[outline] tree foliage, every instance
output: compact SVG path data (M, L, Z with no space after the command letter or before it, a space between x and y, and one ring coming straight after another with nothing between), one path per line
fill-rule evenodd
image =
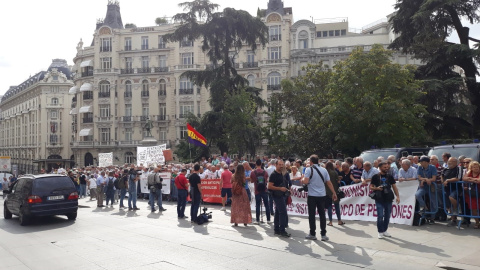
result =
M163 17L157 17L155 20L155 24L157 25L161 25L169 23L168 22L167 18L165 17L161 18Z
M210 92L210 98L209 103L212 110L204 114L199 121L201 128L211 143L219 148L221 152L226 152L230 148L240 152L245 151L253 152L260 139L258 134L259 128L253 121L245 121L246 113L250 114L247 118L253 119L259 107L263 106L263 102L259 96L260 89L249 87L247 80L238 74L233 61L230 57L231 53L237 54L243 47L247 47L251 50L256 50L258 45L264 46L267 41L268 30L264 23L258 18L253 17L246 11L227 8L220 12L216 12L219 6L207 0L197 0L190 2L185 2L178 5L186 12L174 15L174 21L181 23L174 32L164 36L168 41L177 42L186 39L200 41L202 50L207 56L211 63L211 68L201 71L189 71L182 74L192 80L194 84L208 88ZM231 134L232 130L247 130L244 140L239 142L234 140L238 134ZM240 102L242 107L237 110L231 110L234 101Z
M415 79L415 67L407 65L403 66L391 62L392 52L386 50L379 44L372 46L371 52L365 53L362 48L358 48L353 51L349 58L336 64L329 84L327 97L328 103L322 110L322 120L327 128L327 132L333 140L336 147L351 153L358 153L373 146L384 147L392 147L396 144L409 145L424 139L424 120L418 117L427 114L424 106L418 103L418 99L424 94L420 91L422 82Z
M444 70L452 70L456 65L464 70L465 81L469 94L470 104L476 104L480 99L480 88L476 80L478 73L476 65L480 55L479 44L480 40L470 35L470 28L463 24L466 21L471 24L480 22L479 10L480 6L480 0L398 0L395 6L397 11L391 19L394 31L400 36L391 44L391 48L401 50L406 53L414 54L416 58L420 59L426 64L422 71L422 77L442 79L449 73ZM477 130L480 126L480 106L476 106L474 115L469 116L470 122L475 123ZM459 42L455 43L447 39L453 35L457 35ZM445 83L448 91L453 91L451 81ZM462 91L462 85L458 83L457 92Z
M137 27L136 24L132 23L126 23L125 26L125 28L136 28Z

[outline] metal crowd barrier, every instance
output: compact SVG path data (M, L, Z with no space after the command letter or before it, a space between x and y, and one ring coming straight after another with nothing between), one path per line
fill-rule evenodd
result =
M460 229L463 221L467 222L467 227L470 223L470 218L480 218L478 210L480 207L478 184L470 183L471 182L457 181L459 182L449 183L446 188L443 184L442 186L444 206L445 212L447 216L457 217L457 228ZM457 207L455 208L450 201L449 196L456 200ZM471 210L476 208L477 214L473 215ZM450 208L450 212L447 211L447 208ZM463 219L458 219L459 216Z
M423 212L419 210L414 213L417 213L421 215L421 216L418 222L418 226L420 226L421 225L423 220L427 219L428 216L434 216L430 219L435 219L435 215L437 214L439 207L439 194L438 194L441 190L437 185L436 183L432 183L426 187L421 188L425 188L429 191L428 192L422 196L425 203L426 203L426 209L425 207L426 210L428 205L428 211L424 210Z

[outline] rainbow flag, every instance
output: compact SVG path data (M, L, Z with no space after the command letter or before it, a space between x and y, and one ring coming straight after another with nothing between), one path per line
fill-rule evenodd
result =
M207 147L207 140L197 131L189 124L187 122L187 126L189 141L189 143L191 143L197 146L200 146Z

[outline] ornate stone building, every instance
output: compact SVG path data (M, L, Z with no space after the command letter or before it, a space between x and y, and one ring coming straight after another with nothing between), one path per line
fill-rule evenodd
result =
M49 170L61 167L69 167L73 165L71 158L72 153L70 149L71 134L70 119L69 113L72 99L68 92L72 85L70 69L64 59L54 59L49 68L32 76L17 86L12 86L1 99L0 108L0 156L11 156L13 165L17 165L19 173L38 173L41 168Z
M73 140L72 145L75 161L80 166L95 164L99 153L114 152L114 164L133 163L136 156L136 147L140 145L145 136L143 128L148 118L153 122L152 134L159 143L174 148L187 133L185 119L189 113L200 115L210 110L208 102L209 92L180 75L187 70L203 70L210 66L208 59L201 49L201 43L197 40L185 40L174 43L166 43L163 36L174 31L177 25L169 24L149 27L123 28L119 3L109 2L105 19L98 22L93 41L89 47L83 47L83 41L78 44L73 70L75 86L69 91L73 95L71 114ZM262 96L266 101L272 92L280 90L280 80L289 78L290 30L292 22L292 8L284 8L282 1L270 1L262 19L269 28L269 45L254 52L244 49L237 52L232 51L232 56L240 73L253 85L263 89Z

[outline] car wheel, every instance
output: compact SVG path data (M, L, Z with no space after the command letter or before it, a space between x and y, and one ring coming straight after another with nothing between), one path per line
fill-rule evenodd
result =
M68 221L69 220L76 220L77 216L77 212L73 212L75 213L71 213L67 214Z
M12 218L12 214L7 208L6 204L4 204L4 219L10 219Z
M31 217L26 214L25 214L23 209L20 209L19 218L20 224L21 226L25 226L29 224L31 219Z

